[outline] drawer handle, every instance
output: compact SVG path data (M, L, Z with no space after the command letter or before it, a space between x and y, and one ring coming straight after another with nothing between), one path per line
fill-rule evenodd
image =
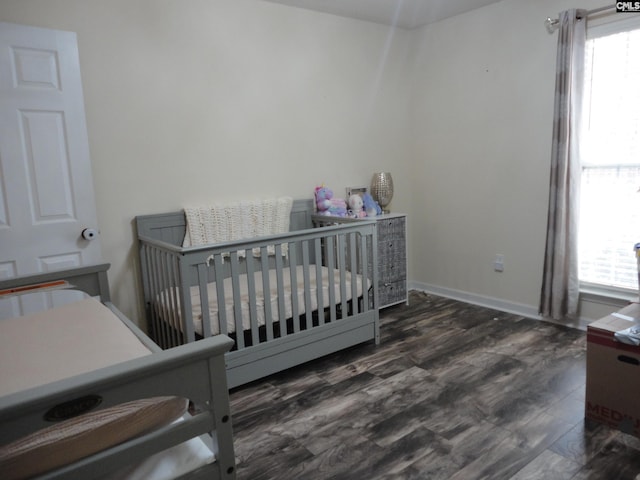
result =
M618 355L618 360L622 362L637 366L640 365L640 361L638 359L628 356L624 355L620 355L619 357Z

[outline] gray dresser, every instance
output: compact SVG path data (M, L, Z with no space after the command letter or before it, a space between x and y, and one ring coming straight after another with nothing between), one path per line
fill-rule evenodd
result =
M378 280L379 308L383 308L403 302L408 303L407 268L406 227L407 215L402 213L391 213L374 217L377 223L378 273ZM311 215L314 226L322 226L337 223L356 222L361 220L351 218ZM364 220L373 220L368 217Z
M378 239L378 269L379 279L378 285L380 309L402 302L408 302L407 272L406 225L406 214L396 213L391 213L376 217L378 227L377 231Z

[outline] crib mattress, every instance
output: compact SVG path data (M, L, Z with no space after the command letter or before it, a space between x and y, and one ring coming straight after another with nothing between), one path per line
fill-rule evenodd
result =
M318 288L316 270L316 265L310 265L308 269L308 293L310 304L305 304L305 279L303 266L296 266L296 289L292 289L291 272L288 267L282 269L284 300L284 308L282 314L279 309L277 275L276 270L269 270L269 290L266 295L261 271L254 273L255 291L255 299L258 325L265 325L266 320L265 305L269 302L271 309L271 317L274 322L293 317L292 299L295 291L299 315L318 310ZM241 313L243 330L251 329L250 312L250 299L247 274L240 274L238 280L240 287L240 303L239 308L234 305L232 278L224 279L225 308L228 334L236 331L236 311ZM175 318L180 321L179 305L180 305L176 287L159 295L158 301L164 318ZM218 316L220 309L217 298L217 282L209 282L207 286L212 335L219 334ZM203 316L198 286L192 286L190 292L194 329L199 335L203 335ZM363 295L363 276L345 272L345 301L352 300L352 280L356 283L357 298ZM328 267L321 266L321 284L323 307L329 307L330 275ZM336 305L343 301L339 269L333 269L332 282ZM171 305L177 305L176 309L167 308ZM366 278L366 290L370 285ZM180 329L181 325L173 325Z

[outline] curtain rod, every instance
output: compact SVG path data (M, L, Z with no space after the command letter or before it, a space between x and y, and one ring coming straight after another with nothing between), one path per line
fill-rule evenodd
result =
M558 28L559 24L559 19L557 18L553 19L549 17L545 21L545 26L548 32L552 33ZM609 5L611 6L606 6L593 9L587 11L587 17L601 12L614 9L616 5Z

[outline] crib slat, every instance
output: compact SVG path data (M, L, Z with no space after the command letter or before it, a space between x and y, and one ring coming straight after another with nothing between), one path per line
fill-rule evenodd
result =
M369 255L367 255L367 237L363 235L360 235L359 267L358 271L361 275L362 293L362 311L366 313L369 309L369 298L368 285L371 277L369 271L368 263Z
M346 282L346 266L345 249L346 235L340 234L338 237L338 264L340 281L340 290L341 312L341 318L347 317L348 307L347 303Z
M167 332L170 347L175 346L179 340L179 331L185 332L181 328L179 322L181 317L177 299L177 293L174 287L177 283L174 279L168 252L161 252L161 259L160 264L162 275L162 279L163 289L167 303L168 309L171 313L169 320L168 320L171 327Z
M212 337L211 325L210 310L209 306L210 304L207 285L208 277L207 267L206 263L201 263L197 265L198 279L198 283L202 316L202 334L204 338Z
M185 262L179 262L175 272L176 285L181 285L178 291L180 304L182 307L182 314L179 320L182 325L182 331L185 336L186 343L190 343L195 341L195 333L193 321L193 313L191 300L189 274L188 267Z
M153 265L153 300L156 305L155 312L155 318L158 334L158 340L163 348L168 348L167 325L165 321L166 315L163 311L161 302L158 306L158 301L161 300L161 288L159 266L159 253L154 247L149 253L151 258L151 262Z
M170 277L167 264L167 256L166 252L158 251L158 280L162 297L163 304L166 308L166 327L165 325L167 343L167 347L170 348L174 346L176 341L175 336L177 335L176 331L175 318L178 313L176 310L176 302L174 301L176 293L169 288L171 288Z
M143 243L139 243L139 255L142 278L145 310L147 322L147 328L152 339L155 339L155 328L153 314L153 304L148 301L151 295L149 264L148 254L146 245Z
M161 288L162 303L165 307L166 313L166 320L167 324L166 331L167 344L168 348L175 346L178 333L177 326L176 316L179 315L177 308L177 303L175 299L176 292L172 290L171 275L169 271L169 263L167 259L167 252L158 251L158 278Z
M144 279L145 293L145 304L149 314L149 328L153 340L163 348L163 346L160 341L156 315L157 305L152 299L156 298L154 285L154 275L150 249L148 245L142 243L141 248L141 256L144 260L146 276Z
M306 323L306 329L312 328L313 324L313 312L311 296L310 292L311 288L310 273L309 242L305 240L302 243L302 258L304 294L304 301L305 307L304 307Z
M318 312L319 324L321 325L325 324L325 319L324 310L325 306L324 302L322 272L322 239L318 237L314 239L315 261L316 283Z
M239 270L238 251L235 251L230 252L231 275L232 285L233 303L234 307L233 312L235 323L236 343L238 350L245 348L245 345L243 331L243 317L241 305L241 300L239 278L240 273Z
M271 292L269 270L268 266L269 266L268 250L266 246L262 246L261 249L261 261L262 275L263 293L264 309L265 321L266 337L267 341L273 340L273 314L271 306Z
M167 289L167 283L166 279L167 275L164 266L164 252L158 250L155 252L157 269L157 276L159 289L159 293L163 307L162 318L164 324L163 331L166 348L170 348L172 343L171 333L173 318L173 310L170 301L170 296L171 292Z
M172 346L178 346L187 342L185 339L189 337L189 329L187 325L191 326L191 330L193 333L193 340L187 341L195 341L195 331L191 319L193 315L192 310L191 293L188 287L188 283L183 284L180 271L181 264L174 253L168 251L167 256L168 264L170 265L169 272L171 279L169 283L170 289L172 293L172 300L175 305L174 309L175 313L175 323L176 327L173 331L175 340ZM190 312L188 317L180 315L179 302L180 291L186 290L184 294L187 298L187 307Z
M289 268L291 289L290 298L292 310L292 314L293 332L297 334L300 330L300 318L298 301L299 297L298 296L297 263L297 248L289 248Z
M162 309L161 311L162 305L160 303L159 291L157 287L158 281L157 263L155 258L156 256L156 252L155 248L147 247L146 252L148 263L150 294L148 301L152 303L152 319L155 330L154 333L154 339L162 348L166 348L166 341L164 338L164 329L161 321Z
M336 239L335 235L326 237L327 266L328 276L329 313L331 322L336 322L336 306L335 283L335 268L334 247L334 243Z
M228 335L228 330L227 326L228 324L225 301L224 280L223 262L222 255L217 252L214 256L214 269L216 288L216 293L218 316L218 320L217 318L219 328L218 330L221 334Z
M150 312L151 328L152 335L153 340L161 346L161 348L166 348L162 338L162 332L158 317L158 308L159 310L156 284L157 280L156 273L157 267L153 259L154 255L154 249L146 244L142 244L142 249L144 253L147 275L146 283L148 290L148 294L146 300Z
M245 257L247 276L247 281L249 304L249 315L251 330L252 345L256 346L259 342L259 326L257 316L256 294L255 277L255 272L253 252L249 250L250 254Z
M278 319L280 328L280 336L283 337L287 336L286 314L285 305L284 290L283 264L281 246L276 244L275 249L275 264L277 288Z
M348 235L348 243L350 264L347 270L350 272L351 301L352 314L356 314L359 312L358 303L358 267L357 236L355 232Z

